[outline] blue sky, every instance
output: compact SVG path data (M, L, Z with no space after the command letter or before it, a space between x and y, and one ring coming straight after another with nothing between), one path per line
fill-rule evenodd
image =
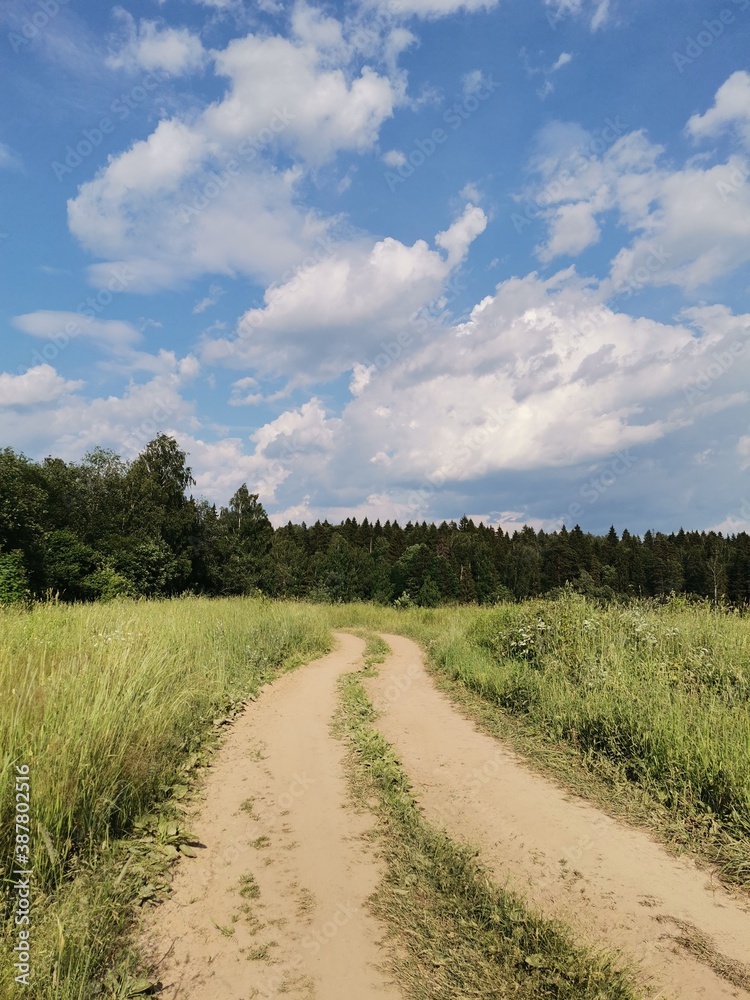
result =
M132 457L159 431L173 434L189 454L200 495L222 503L246 480L278 523L345 516L438 520L470 515L500 526L623 528L748 530L750 274L750 0L600 0L396 0L320 5L262 0L144 0L112 6L88 0L7 0L0 12L0 261L1 265L0 442L38 459L50 453L75 461L96 444Z

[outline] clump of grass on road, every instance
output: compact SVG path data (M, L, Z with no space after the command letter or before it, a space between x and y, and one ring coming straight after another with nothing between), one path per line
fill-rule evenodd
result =
M576 946L561 925L531 913L519 898L495 886L471 853L425 822L409 789L407 780L391 748L374 727L375 713L358 676L352 673L341 680L342 706L337 728L350 745L349 771L355 795L362 803L377 799L378 844L386 862L385 880L374 896L374 908L388 928L393 942L392 971L411 1000L484 1000L512 996L525 1000L603 1000L634 1000L637 994L630 978L606 957ZM382 657L382 648L370 648L370 663Z
M78 606L38 606L32 612L0 611L0 868L5 885L6 917L13 897L7 882L12 865L15 833L13 783L16 765L28 765L30 771L33 887L34 891L33 941L34 997L61 998L89 996L92 982L112 956L113 944L128 925L134 893L147 901L159 891L160 867L153 850L175 858L180 846L180 832L147 820L129 848L116 840L131 831L139 816L184 799L193 767L201 763L210 735L275 672L314 658L330 648L330 633L323 616L314 606L243 599L223 600L186 599L160 602L131 602ZM7 924L0 954L0 996L9 995L12 988L11 929ZM112 984L108 997L120 995Z

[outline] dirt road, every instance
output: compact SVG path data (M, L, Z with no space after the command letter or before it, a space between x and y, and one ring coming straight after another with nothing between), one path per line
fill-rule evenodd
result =
M205 846L196 859L180 862L170 899L149 915L143 934L153 956L167 955L158 970L168 1000L248 1000L253 997L316 998L322 1000L399 1000L401 995L376 968L383 957L378 943L383 931L364 907L379 878L378 866L361 835L372 825L371 817L358 816L349 804L343 768L343 746L328 733L337 702L336 681L342 673L362 666L363 641L341 634L336 650L319 661L281 677L236 721L207 778L204 801L189 825Z
M379 880L380 870L364 835L373 819L354 812L349 800L343 765L344 750L328 729L337 704L337 679L362 665L363 642L340 634L335 652L276 681L234 724L206 779L204 799L189 824L205 845L196 859L180 862L170 899L147 917L143 934L153 956L165 956L158 969L167 1000L249 1000L255 996L315 1000L398 1000L403 995L381 972L383 931L365 905ZM645 833L625 826L532 771L502 744L477 730L431 682L418 647L400 636L385 636L394 652L367 686L381 715L376 725L396 749L428 819L458 841L474 844L498 883L518 891L541 913L564 920L581 940L616 951L638 968L646 997L715 1000L750 996L678 943L688 925L709 938L727 959L746 963L750 954L750 906L720 887L690 861L675 859Z
M544 914L564 919L581 939L616 950L638 965L648 996L708 1000L750 996L745 990L733 986L679 945L680 925L690 924L709 937L726 957L742 962L750 962L750 916L747 903L729 894L690 861L672 857L643 831L626 827L530 770L496 740L478 731L434 686L425 669L420 649L406 638L385 635L394 653L367 684L376 707L382 713L376 726L394 746L429 821L446 830L454 839L474 844L499 883L519 891Z

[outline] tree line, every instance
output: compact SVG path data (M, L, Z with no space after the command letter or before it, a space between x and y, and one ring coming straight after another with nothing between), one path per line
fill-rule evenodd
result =
M436 524L346 520L341 523L291 524L274 529L259 499L244 484L223 508L188 494L194 482L186 457L173 438L160 434L131 463L109 450L95 448L78 464L52 457L38 463L9 448L0 451L0 604L56 597L65 601L90 601L118 597L168 597L182 594L237 595L261 592L269 596L330 601L368 600L431 607L447 602L484 604L551 594L568 585L593 598L658 597L675 592L745 605L750 598L750 536L743 532L727 537L715 532L646 532L643 537L612 527L606 537L585 533L578 527L549 532L526 527L511 534L467 519Z

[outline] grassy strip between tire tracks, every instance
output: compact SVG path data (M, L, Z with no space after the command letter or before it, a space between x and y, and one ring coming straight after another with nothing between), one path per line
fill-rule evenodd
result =
M635 1000L639 996L630 973L616 967L612 959L576 945L564 927L530 912L518 897L497 887L476 860L474 852L455 843L424 821L393 750L375 729L376 716L358 674L350 674L341 680L342 703L334 731L349 744L348 767L354 798L362 806L375 811L378 819L374 837L385 864L385 878L371 901L375 912L389 929L391 971L410 1000L486 1000L511 997L521 1000ZM375 636L368 641L368 669L381 660L388 646Z
M602 608L572 594L557 601L538 601L487 609L456 608L392 610L359 604L328 611L336 625L348 624L410 636L424 648L428 665L440 687L487 732L512 744L531 764L624 821L648 828L677 854L687 850L709 865L728 886L750 891L750 618L679 598L658 606L646 602Z

